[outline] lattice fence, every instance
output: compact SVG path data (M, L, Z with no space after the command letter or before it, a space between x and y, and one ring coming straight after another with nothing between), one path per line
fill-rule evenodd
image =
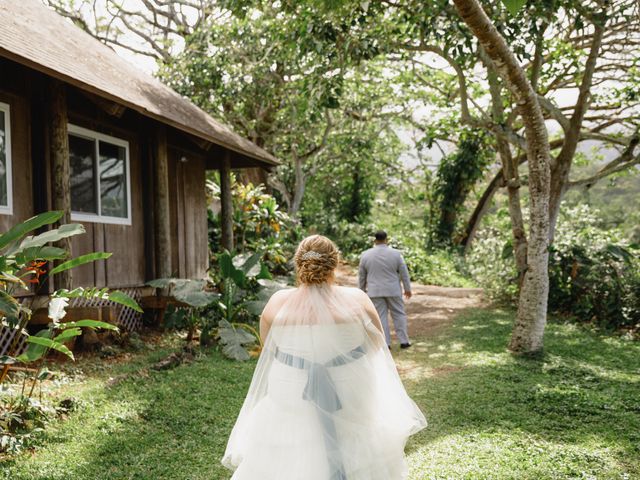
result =
M116 312L116 323L122 330L133 331L140 329L143 323L142 314L130 308L106 300L98 299L91 299L75 298L70 301L69 307L99 307L112 306ZM26 335L5 325L0 325L0 356L10 354L14 356L21 354L26 345ZM136 287L119 289L128 295L138 302L142 296L142 290ZM12 352L8 351L14 343L17 335L21 336Z
M0 328L0 356L7 355L10 353L15 356L20 355L24 350L26 346L26 335L21 332L18 328L11 328L3 324ZM17 336L19 336L15 349L11 348L12 347Z
M20 355L26 347L26 340L27 336L16 327L12 328L8 325L0 324L0 356L12 354L14 356ZM30 303L32 299L28 298L19 298L17 302L21 303L26 302Z
M71 300L70 307L99 307L112 306L116 311L116 323L122 330L133 331L140 329L142 326L142 314L130 308L106 300L98 299L92 299L76 298ZM133 287L131 288L118 289L138 302L142 296L142 292L140 288Z

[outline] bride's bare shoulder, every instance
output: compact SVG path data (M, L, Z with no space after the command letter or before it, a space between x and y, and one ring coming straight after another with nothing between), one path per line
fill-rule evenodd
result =
M355 287L339 286L337 288L346 295L362 303L368 301L368 297L366 293L360 289Z
M262 318L270 322L270 320L274 318L276 314L285 302L288 297L298 289L292 288L287 288L280 290L276 291L270 298L265 307L262 314Z

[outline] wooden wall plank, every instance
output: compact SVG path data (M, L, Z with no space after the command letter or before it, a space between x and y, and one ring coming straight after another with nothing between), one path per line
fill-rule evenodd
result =
M12 169L13 215L0 214L0 230L5 231L17 223L27 219L34 215L33 194L32 186L33 178L33 170L31 160L30 105L27 97L0 90L0 102L8 104L10 108L11 152Z

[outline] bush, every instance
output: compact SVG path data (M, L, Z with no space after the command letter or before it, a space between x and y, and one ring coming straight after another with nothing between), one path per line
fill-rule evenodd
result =
M554 243L550 248L549 269L550 288L549 297L549 311L573 317L582 322L588 322L602 328L630 328L637 329L640 325L640 259L636 248L624 240L620 232L615 229L602 229L599 213L585 205L563 209L559 220ZM501 210L480 233L468 258L471 273L493 298L500 301L515 302L517 291L515 266L511 253L511 244L508 215L505 210Z
M263 261L268 267L270 272L276 275L285 275L292 270L287 260L292 257L295 246L300 237L300 229L287 213L283 212L273 196L265 192L264 186L238 183L234 178L232 186L234 238L236 243L235 249L237 253L251 252L264 252ZM215 253L221 253L221 230L220 215L210 208L208 212L209 236L209 243L211 251ZM219 185L211 178L207 183L210 200L219 201L220 196Z

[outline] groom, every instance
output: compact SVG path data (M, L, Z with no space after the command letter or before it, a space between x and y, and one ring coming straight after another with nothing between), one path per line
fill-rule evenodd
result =
M393 319L395 329L401 348L405 349L411 346L407 331L407 318L402 297L401 282L404 288L404 295L407 300L412 296L408 269L400 252L388 246L387 241L387 233L379 230L375 235L375 246L367 250L361 255L359 266L359 288L367 293L371 299L380 317L388 346L392 346L387 315L389 311Z

